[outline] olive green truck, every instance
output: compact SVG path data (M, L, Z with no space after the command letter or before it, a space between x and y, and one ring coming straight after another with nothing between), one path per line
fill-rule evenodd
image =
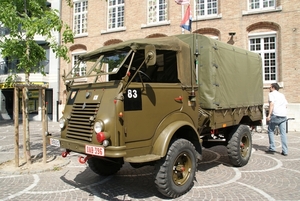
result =
M70 151L82 154L79 160L82 164L87 162L91 170L100 175L111 175L117 173L125 162L129 163L134 169L147 165L154 165L154 182L159 192L168 197L173 198L183 195L192 188L198 164L202 157L203 149L218 145L223 145L227 147L227 154L233 166L243 166L247 164L251 156L252 140L250 128L261 124L263 116L263 91L261 59L259 55L221 42L199 34L184 34L167 37L135 39L103 47L80 56L80 62L67 74L63 76L66 87L67 95L66 105L59 123L61 130L61 137L47 136L48 143L65 149L61 156L66 157Z

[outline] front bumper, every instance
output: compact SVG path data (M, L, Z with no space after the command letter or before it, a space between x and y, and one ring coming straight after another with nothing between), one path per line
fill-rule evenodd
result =
M119 158L127 156L126 155L126 146L114 146L102 147L104 146L89 143L85 143L77 140L73 140L61 138L57 137L47 136L47 142L50 146L54 144L49 142L52 141L59 142L54 145L55 146L67 149L67 150L72 151L78 153L89 155L89 153L86 153L86 145L92 146L95 147L104 148L105 152L103 157Z

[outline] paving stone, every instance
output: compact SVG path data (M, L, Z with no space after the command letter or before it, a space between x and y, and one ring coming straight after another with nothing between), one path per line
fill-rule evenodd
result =
M300 158L299 156L300 132L289 132L288 136L289 156L281 156L280 136L275 136L277 152L272 155L267 154L263 151L268 148L268 137L267 133L253 133L253 143L252 156L249 162L246 166L238 168L232 166L229 161L226 148L223 146L218 146L203 150L203 160L198 164L197 168L196 179L193 187L189 192L182 196L173 200L192 201L207 200L234 200L238 201L259 200L300 200ZM159 193L154 184L154 177L153 175L154 167L148 166L136 169L125 163L121 170L117 174L107 177L103 177L93 173L87 165L78 163L79 154L72 153L66 159L68 163L59 168L42 171L33 171L23 172L17 171L13 173L6 171L0 171L0 200L42 200L51 201L56 200L60 201L81 200L95 201L104 200L120 200L124 201L147 200L151 201L166 200L170 200ZM0 163L14 159L14 125L12 121L0 122ZM30 122L30 132L32 143L32 154L37 155L41 154L42 147L41 122ZM59 135L59 128L57 122L49 122L49 131L55 135ZM47 147L47 150L50 155L60 156L62 149ZM20 126L20 139L23 139L22 126ZM22 154L22 142L20 141L20 154ZM46 169L41 166L40 169Z

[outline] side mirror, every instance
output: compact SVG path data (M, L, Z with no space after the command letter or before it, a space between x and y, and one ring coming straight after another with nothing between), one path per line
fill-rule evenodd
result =
M146 65L149 66L155 65L156 61L156 50L154 45L146 45L145 50L145 55Z

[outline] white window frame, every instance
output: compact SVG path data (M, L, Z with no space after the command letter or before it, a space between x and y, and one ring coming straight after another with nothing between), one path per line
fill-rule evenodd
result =
M207 36L215 40L219 40L219 37L217 36L209 35L211 36Z
M123 30L125 26L124 27L125 21L125 0L108 0L108 4L107 19L107 30L116 30L121 29Z
M245 12L243 9L242 14L243 15L250 15L260 13L277 12L283 11L282 10L282 6L280 6L276 7L277 2L275 1L277 0L273 0L274 2L274 6L263 7L263 4L265 0L256 0L259 4L259 8L256 8L252 9L251 6L251 2L249 2L253 0L247 0L247 9ZM271 0L266 0L269 1L273 1Z
M276 7L276 0L248 0L248 10L260 10L271 9L275 9ZM252 1L256 1L259 5L259 7L257 8L251 8L251 5L255 4L255 2L250 2ZM264 4L265 2L269 4L270 2L274 2L272 3L275 5L271 6L264 7Z
M263 81L266 85L267 84L275 82L278 82L278 50L277 37L277 33L275 32L264 32L266 33L261 33L249 34L248 39L248 49L253 52L260 54L262 59L262 65ZM266 66L265 65L267 59L264 57L268 54L275 54L275 59L274 57L275 63L273 66L270 64L269 69L270 79L268 80L265 79L266 74L267 74L265 70ZM267 38L271 38L274 37L275 39L274 44L275 42L275 49L271 49L267 50L264 49L264 44L265 46L264 39ZM260 50L258 51L254 50L251 50L251 45L250 40L252 39L260 39ZM273 74L275 75L275 79L271 79L271 75ZM273 72L272 74L271 70L273 70L270 68L275 68L275 73Z
M147 0L147 25L156 24L156 25L169 23L168 18L169 18L168 11L168 0ZM164 16L164 19L160 20L161 16ZM155 11L152 11L153 10L153 7L157 9ZM164 5L164 8L161 7L161 5ZM150 16L150 15L153 17L152 19ZM163 11L163 15L161 15L162 13ZM152 12L151 14L151 10Z
M219 0L195 0L194 2L195 6L194 7L194 11L195 15L194 15L196 19L195 20L207 19L212 18L219 18L222 16L219 13L219 7L218 9ZM212 9L216 9L216 13L209 14L208 11L210 8L209 9L209 4L214 4L212 3L216 3L216 6L211 8ZM204 9L204 15L200 15L200 6L201 2L199 1L203 1ZM216 2L211 2L211 1L215 1Z
M76 53L72 53L72 67L73 71L72 69L73 73L72 71L74 77L76 77L77 75L75 71L77 70L74 68L76 64L77 61L79 61L75 58L85 53L87 52L74 52ZM78 76L83 76L86 75L87 69L86 69L87 67L85 63L81 63L78 70Z
M75 34L75 37L85 36L88 34L87 30L87 26L88 4L88 0L77 0L73 2L73 30ZM79 5L80 10L78 11L76 10L78 7Z

